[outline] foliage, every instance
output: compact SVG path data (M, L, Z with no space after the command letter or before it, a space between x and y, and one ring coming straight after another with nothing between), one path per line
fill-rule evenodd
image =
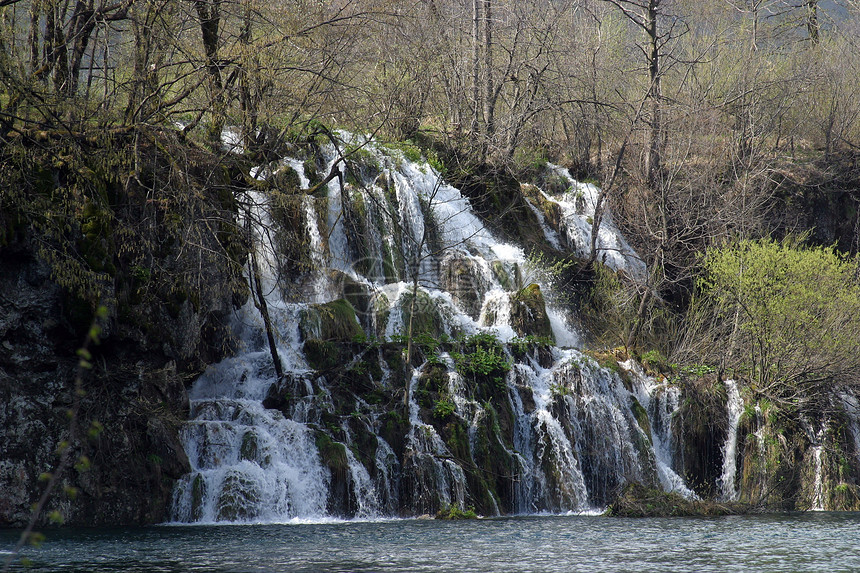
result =
M729 367L750 380L754 390L784 402L805 398L828 383L853 381L860 372L860 356L857 352L857 334L860 330L860 288L854 275L856 262L842 257L831 247L803 247L797 239L789 238L782 241L769 240L743 241L709 250L702 260L704 274L699 283L701 293L717 319L729 325L726 353Z
M456 503L439 510L436 515L436 519L447 520L477 519L477 515L473 507L469 507L465 509L460 508Z
M454 361L457 372L464 376L472 379L492 382L497 390L503 390L505 386L505 375L510 371L512 364L498 340L490 333L480 333L466 339L461 344L462 352L452 351L450 354Z
M547 337L528 335L527 336L514 338L508 343L514 355L521 356L533 349L540 348L547 348L553 345L554 341Z
M454 413L456 408L454 403L449 400L438 400L434 403L433 412L433 416L438 419L443 420L449 416Z

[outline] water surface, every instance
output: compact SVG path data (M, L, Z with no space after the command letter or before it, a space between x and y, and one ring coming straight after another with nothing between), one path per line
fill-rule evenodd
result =
M477 572L680 571L860 571L860 513L810 513L806 514L710 518L623 519L588 516L546 517L519 517L452 522L429 520L403 520L372 522L299 523L272 525L163 526L129 529L67 529L47 531L47 541L39 548L28 548L23 554L33 562L28 571L231 572L437 572L472 571ZM12 531L0 531L0 551L10 549L18 535Z

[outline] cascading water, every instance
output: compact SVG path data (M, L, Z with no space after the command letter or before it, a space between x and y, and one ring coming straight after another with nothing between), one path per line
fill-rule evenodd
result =
M734 380L726 380L725 385L727 393L728 429L725 443L723 447L723 463L722 474L719 480L720 494L722 499L729 501L737 500L738 494L736 487L737 461L736 463L737 449L738 428L743 410L743 402L740 395L737 384Z
M240 348L235 356L213 366L195 382L191 392L192 414L182 433L193 470L174 489L173 519L184 522L261 521L424 514L450 506L473 507L486 514L597 511L625 484L635 481L693 496L673 469L670 419L678 404L677 391L647 377L630 363L620 375L573 348L581 338L569 327L564 308L551 305L553 284L539 277L528 280L531 261L520 247L498 241L485 228L459 190L445 183L431 166L370 143L352 160L342 162L333 146L323 149L326 173L336 164L342 175L314 196L299 193L290 230L303 236L310 268L289 278L289 289L275 275L284 257L261 232L257 236L267 303L285 377L277 379L258 310L249 303L237 314L235 332ZM558 199L540 190L543 200L557 204L563 213L560 227L551 228L543 218L549 246L580 250L588 246L590 228L584 222L597 190L581 186L555 166L551 169L573 189ZM608 221L598 243L608 264L641 275L641 262ZM289 159L254 172L260 179L290 169L296 172L302 189L312 186L302 161ZM411 323L415 350L411 363L404 361L404 339ZM260 195L258 220L269 224L265 197Z

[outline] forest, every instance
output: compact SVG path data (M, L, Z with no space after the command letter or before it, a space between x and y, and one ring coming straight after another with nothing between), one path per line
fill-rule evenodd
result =
M140 466L156 472L152 507L106 520L150 522L163 517L172 481L186 472L174 440L191 379L232 351L225 316L251 298L264 318L276 371L280 363L270 327L251 227L260 192L273 196L273 219L290 228L304 200L348 169L355 185L369 164L366 138L424 159L467 197L490 231L529 243L527 185L566 185L546 165L562 166L575 180L596 185L589 252L583 257L532 244L531 257L556 273L593 354L616 361L634 357L652 374L677 381L700 407L725 407L727 379L740 382L746 404L762 404L771 427L795 427L786 419L835 412L839 394L860 381L860 164L860 4L855 0L330 0L0 0L0 265L20 271L35 261L59 290L60 325L33 331L61 341L50 350L71 357L61 370L67 384L83 384L76 350L97 379L110 377L99 352L127 365L149 351L145 378L155 391L122 431L146 433L149 447L170 442L170 453L137 453ZM644 273L610 269L595 242L611 211L611 220L639 256ZM311 187L303 189L288 177L259 180L251 170L289 156L303 156ZM71 434L98 436L106 414L88 402L113 392L107 382L94 384ZM279 273L297 277L315 263L301 237L287 237ZM55 367L17 359L10 346L0 365L6 399L15 394L16 369L40 373ZM700 473L713 474L721 453L689 419L685 431L707 443ZM0 322L1 333L37 347L37 334L20 334L30 323ZM415 277L405 357L411 363L417 284ZM340 156L329 170L312 155L332 144ZM558 218L557 206L533 201L544 219ZM762 484L756 494L765 499L780 492ZM20 524L22 514L4 510L5 521ZM82 444L67 465L96 447ZM475 340L472 353L496 352ZM3 294L9 315L19 302ZM845 424L835 442L848 440ZM104 332L89 329L97 317Z

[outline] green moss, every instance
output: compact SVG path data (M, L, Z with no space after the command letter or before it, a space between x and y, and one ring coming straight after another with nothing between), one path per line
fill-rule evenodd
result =
M688 500L676 492L665 492L636 483L631 483L626 486L621 494L608 508L604 515L616 517L660 517L693 516L718 516L740 514L748 511L752 508L746 504L732 503L720 503L712 501L694 500Z
M191 518L193 520L198 520L202 517L203 503L205 495L205 483L201 474L198 473L194 478L192 483Z
M349 471L349 464L345 445L339 442L335 442L329 435L323 432L318 432L315 442L318 450L320 454L322 463L334 473L344 473Z
M269 183L276 188L290 194L296 194L301 188L301 184L298 172L290 166L284 166L278 170L269 180Z
M505 290L512 290L514 284L511 279L502 261L496 260L491 262L491 269L495 277Z
M431 363L424 368L419 376L418 382L415 389L415 397L417 402L423 407L431 410L435 408L436 402L444 396L447 400L448 388L448 374L447 369L444 365Z
M217 507L217 520L222 521L236 521L253 519L256 515L256 510L261 500L259 493L254 484L250 483L239 474L229 473L224 480Z
M257 436L253 431L248 431L243 436L239 456L241 460L256 461L258 454L258 441Z
M444 331L443 326L443 321L439 312L435 301L424 291L419 289L414 304L414 316L412 319L412 331L413 337L424 334L439 338ZM412 292L407 292L400 296L400 306L404 328L405 330L410 322L410 316L413 306L412 302L413 296Z
M647 412L638 400L637 398L631 395L630 398L630 407L635 419L640 427L650 440L652 438L651 427L649 418Z
M316 339L327 341L349 342L364 335L357 318L354 307L345 299L340 299L323 304L313 305L302 314L300 328L304 339Z
M305 341L303 348L304 353L309 365L315 370L322 371L332 369L340 364L340 353L337 345L333 342L316 339L310 339Z
M531 284L518 292L511 297L511 325L520 337L530 335L544 338L554 341L554 336L549 318L546 311L545 300L538 284Z
M312 157L304 161L303 165L305 174L309 182L310 187L313 187L321 182L322 178L319 173L316 160Z

